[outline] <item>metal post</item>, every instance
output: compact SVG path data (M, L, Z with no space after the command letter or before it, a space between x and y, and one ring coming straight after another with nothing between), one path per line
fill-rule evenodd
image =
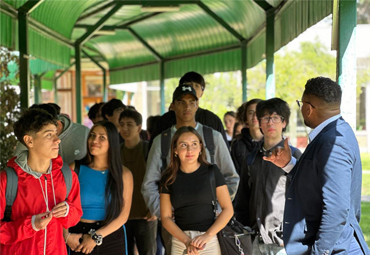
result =
M53 81L54 96L54 100L55 104L58 104L58 90L57 81L60 76L57 76L59 77L53 79L54 83ZM54 74L55 76L55 73Z
M337 80L342 89L343 94L341 108L342 115L347 122L348 122L354 131L356 127L356 43L356 24L357 20L356 4L356 0L347 0L345 1L339 1L339 19L338 34L337 67Z
M103 102L108 102L108 93L107 82L106 73L106 69L102 69L103 71Z
M274 48L275 44L274 35L274 22L275 14L274 9L269 9L271 10L266 11L266 99L269 99L275 97L275 90L274 59Z
M247 49L246 42L243 41L241 45L241 75L242 81L241 79L242 89L242 102L248 101L247 100Z
M41 88L41 75L34 75L34 103L38 104L41 103L42 99Z
M160 106L161 114L163 115L165 112L165 99L164 76L165 71L164 68L165 63L164 61L160 61Z
M75 70L75 76L76 82L75 80L76 86L76 111L77 123L83 124L82 123L82 96L81 77L81 46L77 44L75 46L75 65L76 63Z
M20 96L21 110L26 110L29 106L30 81L29 61L28 54L28 14L20 9L18 12L18 25L19 59L19 63L20 67L19 69L20 91Z

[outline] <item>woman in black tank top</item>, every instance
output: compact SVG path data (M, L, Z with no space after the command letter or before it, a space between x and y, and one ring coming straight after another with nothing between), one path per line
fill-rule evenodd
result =
M176 132L173 137L171 144L171 161L168 167L164 172L162 177L161 184L160 204L162 224L172 236L172 242L171 255L186 254L214 255L221 254L216 234L227 224L233 214L233 209L229 193L224 179L220 171L216 165L210 165L206 160L206 153L203 142L201 137L193 127L181 127ZM208 173L211 167L215 174L216 184L216 195L222 210L215 221L212 203L212 192ZM174 208L175 221L173 221L172 212L172 208Z

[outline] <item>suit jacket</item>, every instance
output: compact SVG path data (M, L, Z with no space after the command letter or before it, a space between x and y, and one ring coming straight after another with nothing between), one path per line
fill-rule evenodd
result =
M362 169L359 149L357 140L351 128L343 118L339 118L326 126L307 147L305 151L290 173L291 182L287 192L284 216L283 237L287 254L292 255L315 254L347 254L353 237L355 235L365 254L370 254L369 249L365 241L359 224L361 211L361 197Z

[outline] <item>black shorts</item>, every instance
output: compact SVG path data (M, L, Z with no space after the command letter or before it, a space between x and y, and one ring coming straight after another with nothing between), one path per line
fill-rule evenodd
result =
M94 255L120 255L125 254L125 234L122 226L118 230L103 238L103 243L99 246L95 246L94 250L89 254ZM70 228L69 231L71 233L78 233L87 234L92 229L97 230L102 227L102 222L90 223L86 223L80 222L75 226ZM78 252L78 253L71 250L69 255L80 255L84 253Z

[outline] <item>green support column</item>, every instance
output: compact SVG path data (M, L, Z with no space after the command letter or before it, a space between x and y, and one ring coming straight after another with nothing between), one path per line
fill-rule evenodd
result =
M356 22L357 24L356 0L339 0L338 31L337 68L337 80L342 89L343 97L342 96L341 112L345 120L351 125L352 129L356 129L356 39Z
M81 46L79 45L75 45L75 71L75 76L76 82L75 80L76 90L76 115L77 123L83 124L82 123L82 90L81 81L82 83L81 76Z
M160 106L161 114L162 116L165 112L165 98L164 75L165 72L164 67L165 63L164 61L160 61Z
M271 10L266 11L266 99L269 99L275 97L275 77L274 70L275 72L274 63L274 48L275 44L274 35L274 22L275 14L274 9L269 9Z
M101 69L103 70L103 102L107 102L108 100L108 91L107 84L106 71L105 69Z
M20 9L18 12L18 25L19 59L19 69L20 91L20 96L21 110L26 110L29 106L30 82L29 60L28 57L28 14Z
M246 102L247 100L247 48L246 43L247 42L243 41L241 47L241 69L242 87L242 102Z
M41 85L41 76L43 75L34 75L34 103L39 104L40 104L42 100Z
M54 93L54 103L57 104L58 104L58 90L57 81L60 76L58 76L58 77L54 79L53 85Z

